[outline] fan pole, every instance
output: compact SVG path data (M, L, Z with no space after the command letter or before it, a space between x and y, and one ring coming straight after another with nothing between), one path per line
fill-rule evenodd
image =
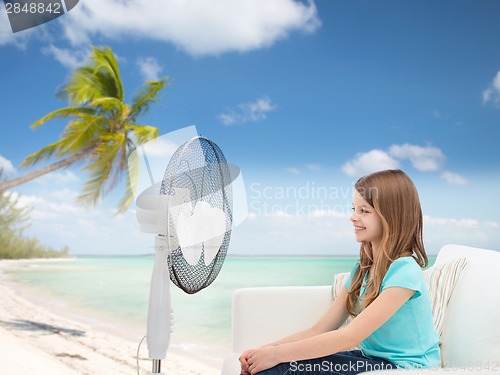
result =
M157 235L155 239L155 258L151 282L150 293L147 328L147 341L149 354L149 358L153 360L152 372L149 374L161 374L161 360L165 359L170 340L171 328L170 278L167 264L168 240L166 236Z

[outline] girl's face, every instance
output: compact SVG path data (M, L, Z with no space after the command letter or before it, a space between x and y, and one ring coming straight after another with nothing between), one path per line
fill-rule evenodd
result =
M350 219L354 226L354 230L357 242L371 242L374 249L377 249L383 235L383 227L381 218L370 204L360 195L358 191L355 191L353 198L353 212Z

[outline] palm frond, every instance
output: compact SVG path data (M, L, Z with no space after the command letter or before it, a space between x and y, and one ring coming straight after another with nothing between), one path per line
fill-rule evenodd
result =
M69 81L60 89L60 95L74 105L81 104L87 104L96 98L104 96L101 89L100 85L96 84L96 81L92 74L93 70L88 66L86 67L82 67L71 75Z
M134 124L130 124L125 127L125 130L131 132L134 140L134 144L139 145L145 143L154 139L158 137L159 133L159 129L153 126L145 125Z
M124 92L117 61L112 51L109 47L98 48L92 47L93 52L90 58L90 63L79 68L70 76L69 81L60 89L59 96L63 97L72 103L77 104L89 103L94 100L103 97L113 97L123 102L124 96Z
M47 122L55 118L59 118L63 119L72 116L77 116L85 114L90 114L90 115L95 113L95 109L86 107L76 106L74 107L68 107L59 109L48 114L31 124L31 129L35 129Z
M126 140L125 133L108 133L110 134L100 136L102 143L96 147L91 158L92 162L83 169L90 172L90 177L85 183L82 192L78 198L79 202L87 204L95 205L101 197L107 194L116 184L120 176L123 172L123 168L116 168L116 164L122 164L121 160L115 161Z
M61 140L60 153L62 155L69 153L76 153L91 146L97 145L100 141L100 135L107 131L105 120L104 120L99 116L86 116L68 124L65 129Z
M27 156L23 161L20 166L22 168L36 165L41 161L50 159L58 150L61 145L61 140L58 141L47 146Z
M168 86L168 77L164 77L164 78L158 81L147 81L144 89L138 92L133 98L129 116L133 121L142 114L146 113L149 109L150 104L157 102L159 98L158 95L159 91Z
M156 138L160 133L156 127L137 124L137 118L148 111L151 104L158 101L160 91L167 86L168 80L167 76L157 81L147 81L141 90L134 96L131 105L124 103L124 90L117 59L109 47L93 48L89 63L76 69L61 88L58 94L69 102L69 106L49 113L32 124L33 129L55 118L70 119L62 133L61 139L28 156L23 162L22 166L31 166L45 159L66 157L62 160L69 160L76 154L79 160L84 160L83 170L90 174L82 189L79 202L94 205L126 176L127 182L125 193L119 203L119 212L125 210L132 201L134 186L137 185L135 173L132 166L127 167L127 159L135 147Z
M95 74L101 77L102 82L105 83L104 87L113 89L112 95L108 95L123 101L124 99L124 92L118 63L110 47L96 48L93 47L93 53L92 58L95 62Z
M124 105L122 101L116 98L112 97L103 97L95 99L89 103L89 106L94 107L98 107L105 111L111 112L112 111L116 111L120 113L123 112Z
M129 169L125 170L126 185L126 189L117 206L117 215L125 212L133 201L134 199L134 194L137 190L139 173L137 153L133 153L128 160Z

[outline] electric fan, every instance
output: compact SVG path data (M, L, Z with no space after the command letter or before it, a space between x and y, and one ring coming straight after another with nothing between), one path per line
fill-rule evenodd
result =
M233 215L232 189L231 184L234 176L220 148L213 142L202 136L196 136L179 147L170 159L161 182L154 185L144 191L137 199L137 218L143 232L155 233L155 258L151 283L147 330L147 340L149 357L153 362L151 374L161 374L161 360L165 358L170 340L171 327L170 288L169 279L178 287L190 294L195 293L208 286L215 280L223 264L227 251L231 235Z

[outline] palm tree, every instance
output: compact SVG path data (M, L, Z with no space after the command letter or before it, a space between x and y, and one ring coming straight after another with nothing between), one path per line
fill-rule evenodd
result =
M69 102L69 106L52 112L30 125L35 129L52 119L72 119L66 126L59 140L31 154L22 162L21 167L28 167L53 158L58 159L54 163L20 177L0 183L0 191L19 185L52 171L79 163L83 164L82 170L89 173L88 178L78 199L80 203L95 205L99 200L113 189L121 179L126 178L127 188L118 205L118 212L124 212L133 200L132 187L129 182L130 177L127 162L128 156L138 146L157 137L160 132L156 127L138 124L137 118L147 112L151 103L158 101L158 92L167 86L167 76L157 81L146 81L143 89L134 96L130 104L124 103L124 90L116 57L109 47L99 48L92 47L92 52L90 62L76 70L61 89L59 95Z

